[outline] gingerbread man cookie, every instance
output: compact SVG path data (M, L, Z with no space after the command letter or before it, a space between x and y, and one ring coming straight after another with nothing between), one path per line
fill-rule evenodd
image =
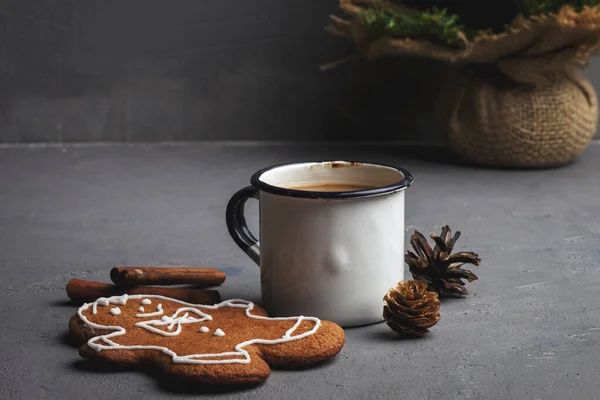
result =
M272 367L299 368L309 366L333 357L339 353L344 343L344 332L338 325L312 317L297 317L269 318L263 309L246 300L229 300L213 305L196 305L157 295L125 295L98 299L94 302L84 304L70 320L69 330L82 345L79 352L83 358L99 359L118 364L158 365L168 374L180 379L207 384L237 384L258 383L267 379Z

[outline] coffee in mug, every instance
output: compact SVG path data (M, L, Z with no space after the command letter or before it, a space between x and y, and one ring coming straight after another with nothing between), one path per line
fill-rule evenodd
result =
M362 184L343 183L329 182L323 182L325 183L310 184L290 186L287 188L295 190L311 191L322 192L345 192L363 190L372 189L376 187L374 186Z

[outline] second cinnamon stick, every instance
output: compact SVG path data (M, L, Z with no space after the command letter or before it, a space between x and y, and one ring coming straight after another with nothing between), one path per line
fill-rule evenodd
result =
M166 267L131 266L129 267L122 266L113 268L110 273L111 280L118 285L178 285L182 284L206 286L213 286L222 284L226 278L226 274L213 268Z
M71 279L68 283L66 287L67 294L70 299L76 302L90 302L102 297L108 297L118 295L127 294L132 295L136 294L151 295L159 295L176 299L195 304L212 304L219 303L221 300L219 292L215 290L180 288L150 287L146 286L130 287L119 286L111 284L77 279Z

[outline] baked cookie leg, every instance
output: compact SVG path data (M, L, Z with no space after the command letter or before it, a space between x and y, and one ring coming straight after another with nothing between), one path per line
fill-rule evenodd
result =
M77 344L82 344L78 352L83 358L105 362L113 365L126 366L133 366L137 365L160 368L161 372L176 379L198 384L217 385L229 384L236 385L258 384L264 382L270 375L271 369L267 363L260 357L259 350L251 347L247 348L250 358L250 363L204 364L173 363L171 356L158 350L146 350L114 349L97 351L86 345L89 339L111 332L110 330L103 330L93 329L86 325L76 315L70 320L69 327L70 331Z
M175 379L197 384L214 385L242 385L263 383L270 375L271 370L268 364L257 354L249 349L250 357L250 363L204 364L177 364L172 362L172 357L157 350L103 350L98 352L85 345L80 348L80 355L85 358L98 360L117 365L136 365L159 368L161 372Z

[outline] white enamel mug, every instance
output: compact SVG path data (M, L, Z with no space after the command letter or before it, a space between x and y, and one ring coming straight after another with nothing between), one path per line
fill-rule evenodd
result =
M261 304L271 316L313 316L335 322L344 327L364 325L382 321L383 298L388 289L404 279L404 233L405 189L410 186L413 180L409 172L401 168L369 163L337 161L333 162L304 162L269 167L254 174L251 179L251 185L237 192L228 203L226 214L228 230L236 243L260 266L261 288ZM259 199L259 219L260 241L248 230L244 216L244 206L248 198ZM289 189L293 187L322 184L351 184L375 188L342 192L325 192Z

